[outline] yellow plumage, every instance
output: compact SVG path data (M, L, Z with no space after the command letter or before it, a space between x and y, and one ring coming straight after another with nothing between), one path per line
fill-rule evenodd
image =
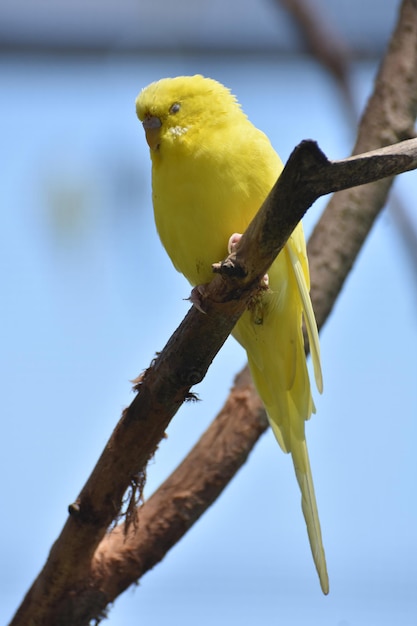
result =
M164 79L151 84L140 93L136 102L137 114L144 126L152 160L153 206L158 233L175 267L194 285L208 282L213 278L211 264L226 257L229 237L236 232L243 233L275 182L282 169L282 163L265 135L252 125L229 90L216 81L198 76ZM257 389L264 404L274 433L282 449L291 453L302 496L302 506L313 556L323 592L328 593L329 585L316 502L305 436L305 422L314 410L304 350L302 327L303 318L308 332L317 386L322 391L322 382L318 333L309 295L309 275L303 231L300 223L269 270L269 289L264 291L256 308L245 312L234 328L233 335L247 351L250 369Z

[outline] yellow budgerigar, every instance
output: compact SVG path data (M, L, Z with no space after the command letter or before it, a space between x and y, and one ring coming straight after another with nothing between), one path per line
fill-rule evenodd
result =
M217 81L197 75L163 79L143 89L136 100L137 114L144 127L152 161L153 206L157 229L162 242L174 265L194 285L210 282L213 276L212 264L226 257L233 233L243 233L259 208L282 170L282 164L265 134L253 126L230 91ZM274 433L283 451L291 453L302 496L302 506L313 556L323 592L328 594L329 584L316 501L305 436L305 422L314 410L306 362L302 329L303 319L308 333L317 387L322 391L322 380L318 334L309 294L309 274L304 235L300 222L268 272L268 289L264 289L255 316L253 310L247 310L235 326L232 334L246 350L253 380L264 404Z

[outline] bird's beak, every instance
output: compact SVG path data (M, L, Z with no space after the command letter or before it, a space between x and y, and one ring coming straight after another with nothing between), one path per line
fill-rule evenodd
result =
M161 121L158 117L150 115L146 115L142 123L144 130L145 130L146 140L151 150L157 150L159 146L160 140L160 129L162 125Z

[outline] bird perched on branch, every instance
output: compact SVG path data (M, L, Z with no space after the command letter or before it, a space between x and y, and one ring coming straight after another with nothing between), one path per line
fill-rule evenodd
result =
M136 100L137 114L144 127L152 161L152 180L154 215L159 236L174 265L195 286L212 280L212 264L224 258L247 227L282 171L282 164L265 134L252 125L229 90L214 80L198 75L163 79L144 88ZM313 556L323 592L328 594L329 584L316 501L305 436L305 422L314 410L304 348L302 325L303 319L308 334L317 388L322 392L322 380L318 333L309 293L309 274L303 230L300 222L270 268L267 283L257 297L256 307L249 307L236 324L232 334L246 350L253 380L266 409L271 426L281 448L292 455L296 476L302 493L302 506Z

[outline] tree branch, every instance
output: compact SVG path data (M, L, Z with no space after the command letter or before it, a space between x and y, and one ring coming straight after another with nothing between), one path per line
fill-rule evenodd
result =
M298 28L309 51L332 75L342 87L344 91L348 83L348 70L351 56L347 45L339 32L335 29L335 25L329 21L328 15L310 0L276 0L277 5L283 6L293 18L295 23Z

